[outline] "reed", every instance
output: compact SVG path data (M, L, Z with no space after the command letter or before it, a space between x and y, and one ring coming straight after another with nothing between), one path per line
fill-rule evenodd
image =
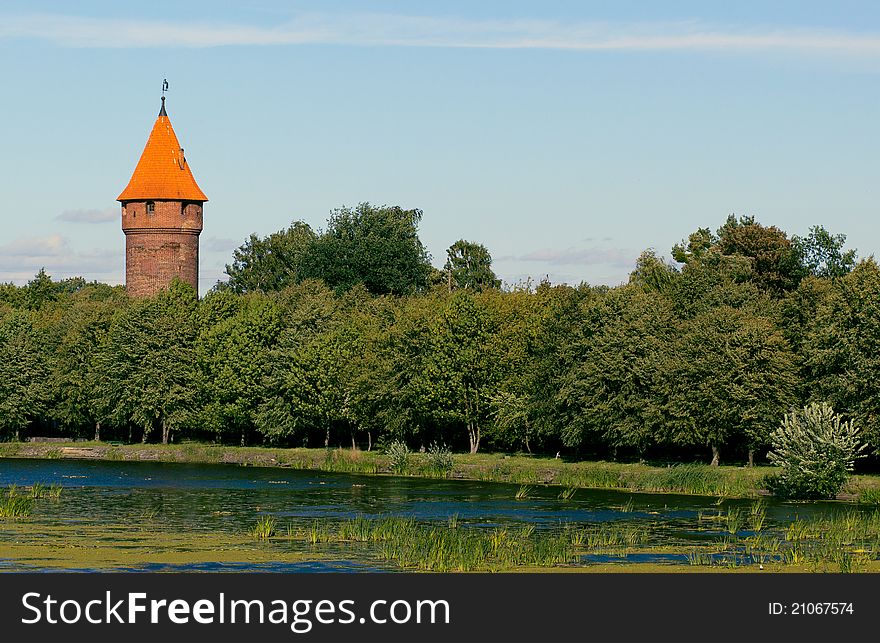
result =
M750 528L755 532L759 532L763 529L766 519L766 505L763 500L759 500L750 506L748 519Z
M517 491L515 495L515 500L523 500L528 499L532 492L534 488L532 485L521 485Z
M737 508L730 508L727 513L726 518L726 525L728 533L729 533L735 536L740 530L742 523L742 512Z
M60 498L62 491L62 487L57 484L46 485L42 483L37 482L30 487L29 494L32 499L51 499L56 500Z
M569 501L573 498L577 490L575 487L565 487L558 493L558 498L564 501Z
M275 517L270 515L262 515L257 521L256 525L252 528L251 533L255 539L266 541L273 537L276 533L277 521Z
M687 551L687 559L689 564L695 566L712 566L714 561L713 556L709 553L695 548Z
M0 499L0 518L7 518L15 520L26 517L30 515L33 507L33 498L18 494L18 488L14 485L7 487L7 492L4 498Z
M459 526L456 518L448 524L437 525L420 523L411 518L392 517L371 519L362 516L334 524L314 521L303 531L289 530L293 537L300 536L310 543L360 543L370 548L379 559L393 562L406 569L446 572L455 571L498 571L522 566L545 567L568 563L574 561L575 551L566 533L538 533L532 524L517 528L499 527L493 529L465 528Z
M872 505L880 505L880 488L874 487L863 489L859 492L858 499L858 503Z

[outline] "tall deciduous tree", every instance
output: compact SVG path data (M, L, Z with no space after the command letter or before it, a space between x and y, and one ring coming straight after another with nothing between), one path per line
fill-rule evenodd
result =
M805 271L811 275L824 278L832 278L841 277L852 271L856 264L856 250L852 249L844 251L846 236L842 234L833 235L821 226L812 226L806 239L793 235L792 243Z
M195 347L197 295L190 286L175 280L169 288L150 298L134 303L114 320L100 355L101 379L99 383L104 412L117 427L132 424L142 428L145 442L154 430L159 430L163 444L172 439L172 431L181 429L192 423L197 391L196 383L198 373Z
M203 416L206 427L220 436L238 434L243 447L256 424L256 414L263 397L263 384L269 370L269 358L283 329L282 311L275 301L263 295L254 294L243 297L227 297L225 292L209 296L208 300L221 298L233 300L228 302L205 301L202 305L203 309L223 309L229 303L236 305L233 313L212 323L204 323L197 344L197 354L201 370L200 379L204 392Z
M880 450L880 268L872 258L860 262L852 272L835 280L827 299L820 305L803 345L807 374L812 385L808 396L814 401L828 401L845 416L855 418L862 428L864 437L873 449Z
M492 270L492 259L488 249L483 245L461 239L447 249L447 259L444 269L447 274L448 290L467 290L478 291L489 288L500 288L500 281Z
M48 380L50 372L50 356L45 349L45 339L35 323L34 314L24 311L12 311L0 317L0 431L11 434L16 440L20 438L20 433L35 419L45 412L49 395Z
M339 292L344 292L361 283L373 294L388 294L405 295L425 290L431 268L428 255L418 236L418 227L423 212L417 209L405 210L398 206L373 206L368 203L361 203L354 209L345 207L335 210L331 215L326 229L316 240L305 271L308 277L322 280L331 288Z
M59 336L55 349L56 355L50 380L52 391L51 417L74 433L84 429L96 440L101 440L101 392L98 383L101 378L101 367L97 358L100 353L100 348L106 340L114 314L125 309L128 299L120 289L104 293L104 288L90 286L68 305L55 325Z
M338 300L325 285L317 282L307 282L285 292L286 325L270 355L269 372L264 381L264 399L256 419L259 431L274 441L300 439L306 443L310 434L318 432L323 436L325 445L329 445L331 430L347 420L345 405L346 385L349 374L347 359L356 349L352 336L345 333L345 317Z
M648 249L641 254L637 260L635 269L630 273L629 283L639 287L644 290L665 293L669 291L679 274L675 267L670 265L658 255L654 249Z
M297 283L304 278L304 266L311 255L316 236L309 225L301 221L294 221L287 229L276 232L263 239L252 233L244 244L234 251L233 263L226 266L226 272L229 276L229 281L217 285L237 293L280 291L290 285Z
M642 457L647 448L663 441L666 426L665 409L666 383L673 355L671 343L674 320L670 304L662 295L631 286L617 289L592 303L587 312L585 323L587 331L577 337L573 349L577 354L558 394L568 408L572 409L571 420L561 431L566 446L578 447L594 435L614 450L620 447L635 449Z
M706 228L702 228L691 234L687 242L681 242L673 247L672 253L675 260L688 266L709 261L719 263L717 255L744 259L750 268L749 280L761 290L774 296L779 296L796 288L804 273L799 253L785 232L774 226L763 226L752 217L736 217L731 214L714 235Z
M798 252L787 236L785 232L775 226L764 226L757 222L754 217L735 217L731 214L725 223L718 231L718 247L723 254L747 257L751 262L754 282L764 291L777 296L796 288L803 275L803 270Z
M721 306L699 315L681 325L675 353L676 358L668 379L671 390L669 408L674 441L684 444L704 444L712 449L712 465L718 465L722 447L738 444L754 449L767 444L770 431L775 427L779 417L795 402L798 383L795 357L782 333L771 318L743 309Z
M432 386L424 392L428 395L427 403L435 405L437 414L444 420L466 427L471 453L476 453L480 446L481 436L490 412L490 398L496 391L503 372L502 357L503 349L498 340L498 321L492 310L467 293L457 293L450 299L431 330L431 351L426 366L426 375Z

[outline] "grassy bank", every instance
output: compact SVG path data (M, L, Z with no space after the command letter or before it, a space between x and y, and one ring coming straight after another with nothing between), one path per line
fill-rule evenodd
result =
M700 464L665 466L603 462L566 462L560 459L498 454L455 454L451 471L441 473L433 466L427 454L411 453L401 474L422 477L443 477L527 485L548 484L571 488L596 488L648 492L665 492L729 497L754 497L764 493L763 478L776 470L770 467L712 467ZM195 463L221 463L245 466L280 467L373 475L392 473L392 464L388 456L379 452L344 449L294 449L220 446L191 443L175 445L137 444L116 446L98 442L54 443L11 443L0 443L0 458L77 458L119 461L149 461ZM880 500L880 476L853 476L841 497L847 499Z

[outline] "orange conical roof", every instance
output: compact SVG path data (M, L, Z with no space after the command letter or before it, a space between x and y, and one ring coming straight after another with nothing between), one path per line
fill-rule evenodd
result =
M146 200L170 200L207 201L207 197L198 186L190 170L166 112L163 97L161 109L139 161L127 186L117 198L118 201Z

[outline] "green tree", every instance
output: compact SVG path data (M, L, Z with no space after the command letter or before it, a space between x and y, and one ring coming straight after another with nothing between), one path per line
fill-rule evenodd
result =
M0 317L0 430L18 440L22 431L35 419L45 412L49 395L48 380L50 373L50 356L46 350L44 336L35 323L34 314L26 311L13 311Z
M90 286L71 300L53 325L58 336L53 363L53 371L49 381L52 391L51 417L67 429L68 433L77 433L84 428L96 440L101 440L100 393L101 367L97 358L101 346L106 340L114 314L124 309L128 301L121 288L107 293L103 287Z
M453 295L431 329L431 348L425 374L431 385L424 391L426 402L434 407L436 415L444 422L466 427L471 454L479 450L482 432L487 422L491 409L490 397L496 392L503 373L503 347L498 340L499 322L491 309L468 293L462 292Z
M374 207L367 203L362 203L353 209L345 207L335 210L331 215L326 229L316 240L305 271L307 277L323 280L330 288L342 293L361 283L373 294L389 294L404 295L419 292L426 288L431 270L428 255L418 236L418 226L423 212L417 209L405 210L397 206Z
M862 428L866 440L874 450L880 449L880 269L872 257L860 262L851 273L834 280L828 296L820 305L804 340L802 349L810 385L808 396L812 401L828 401L846 417L855 418Z
M447 249L447 259L444 269L447 275L449 291L458 290L467 290L478 291L489 288L499 288L501 283L492 270L492 258L487 248L480 244L461 239Z
M748 310L721 306L684 322L679 329L674 365L668 375L670 390L669 414L674 441L680 444L704 444L712 448L712 465L719 465L721 448L738 444L749 448L750 462L753 450L767 444L770 432L780 415L795 401L798 383L796 359L782 333L771 318Z
M750 258L752 265L754 280L761 289L772 294L778 295L796 288L803 274L800 258L796 249L787 237L786 233L775 226L764 226L757 222L754 217L741 217L737 220L732 214L718 231L719 240L718 245L721 252L727 255L736 255Z
M448 443L450 436L430 436L433 431L442 430L437 420L434 403L435 385L429 373L433 345L432 330L445 301L439 290L424 296L395 299L389 310L389 319L379 331L374 345L377 357L376 417L383 423L385 437L404 441L418 439L427 444L432 437L439 442Z
M200 377L204 394L203 416L206 428L219 435L239 435L242 446L246 443L248 434L256 426L256 415L263 398L263 383L268 374L270 354L283 330L282 311L275 301L259 294L227 297L225 292L209 295L202 305L202 309L210 309L208 318L213 317L214 311L225 309L231 303L236 307L232 313L211 323L203 322L196 349L201 372ZM231 302L218 302L218 298L231 299Z
M674 260L689 266L697 262L705 262L714 252L729 257L739 257L747 260L751 271L750 280L762 291L778 296L797 287L804 272L797 249L787 237L785 232L774 226L763 226L752 217L737 217L730 215L714 236L707 228L702 228L690 235L689 240L675 245L672 252Z
M541 299L525 285L503 293L496 290L484 292L481 297L500 315L498 340L501 350L499 381L493 392L489 394L491 423L487 427L486 437L490 447L523 448L530 453L537 436L534 409L531 404L532 384L535 380L537 361L533 358L534 348L541 339Z
M708 250L698 259L693 259L684 266L679 276L671 282L669 289L669 296L678 317L688 319L722 306L741 308L760 297L760 290L754 282L751 262L745 257L734 255L725 255L716 247Z
M687 242L683 241L673 246L672 251L672 256L678 263L687 264L697 261L703 258L708 250L717 244L718 238L713 234L709 228L699 228L698 230L690 234Z
M846 236L842 234L831 235L823 226L812 226L806 239L796 236L792 236L792 244L802 265L807 273L816 277L829 278L841 277L852 271L856 264L856 251L852 249L844 251Z
M637 260L635 269L630 273L629 283L648 291L668 293L679 274L675 268L658 256L655 250L649 249L641 254Z
M526 384L522 390L527 396L527 414L533 428L531 434L537 447L554 453L564 447L562 435L565 429L575 423L579 407L568 404L569 398L558 394L564 385L568 373L577 366L580 356L577 349L581 337L592 332L586 317L594 302L606 295L602 290L583 285L577 288L564 285L553 286L546 282L541 282L534 293L535 301L536 329L527 348L527 369L524 373Z
M197 295L190 286L175 280L169 288L150 298L138 301L116 315L99 355L101 377L99 383L101 413L117 426L123 427L132 424L143 429L143 440L147 441L154 430L160 430L163 444L171 441L173 431L179 431L192 423L197 392L195 384L198 375L195 345Z
M348 398L351 373L349 363L357 351L356 338L346 323L346 313L333 293L320 283L306 282L286 292L287 324L270 355L269 373L265 379L265 399L256 418L259 430L273 441L300 439L305 443L311 433L320 432L327 447L333 431L350 425Z
M218 287L229 289L236 293L263 292L275 292L304 279L304 266L311 254L316 237L309 225L301 221L294 221L287 229L276 232L263 239L252 233L244 244L234 251L233 264L226 264L226 272L229 277L227 283L219 282Z
M594 436L614 450L621 447L635 449L642 457L648 448L662 441L666 426L664 394L672 355L671 339L674 321L671 307L665 297L632 286L615 289L605 297L591 302L584 325L585 331L574 340L573 350L577 354L557 395L571 411L570 420L562 430L563 442L570 447L579 447Z

